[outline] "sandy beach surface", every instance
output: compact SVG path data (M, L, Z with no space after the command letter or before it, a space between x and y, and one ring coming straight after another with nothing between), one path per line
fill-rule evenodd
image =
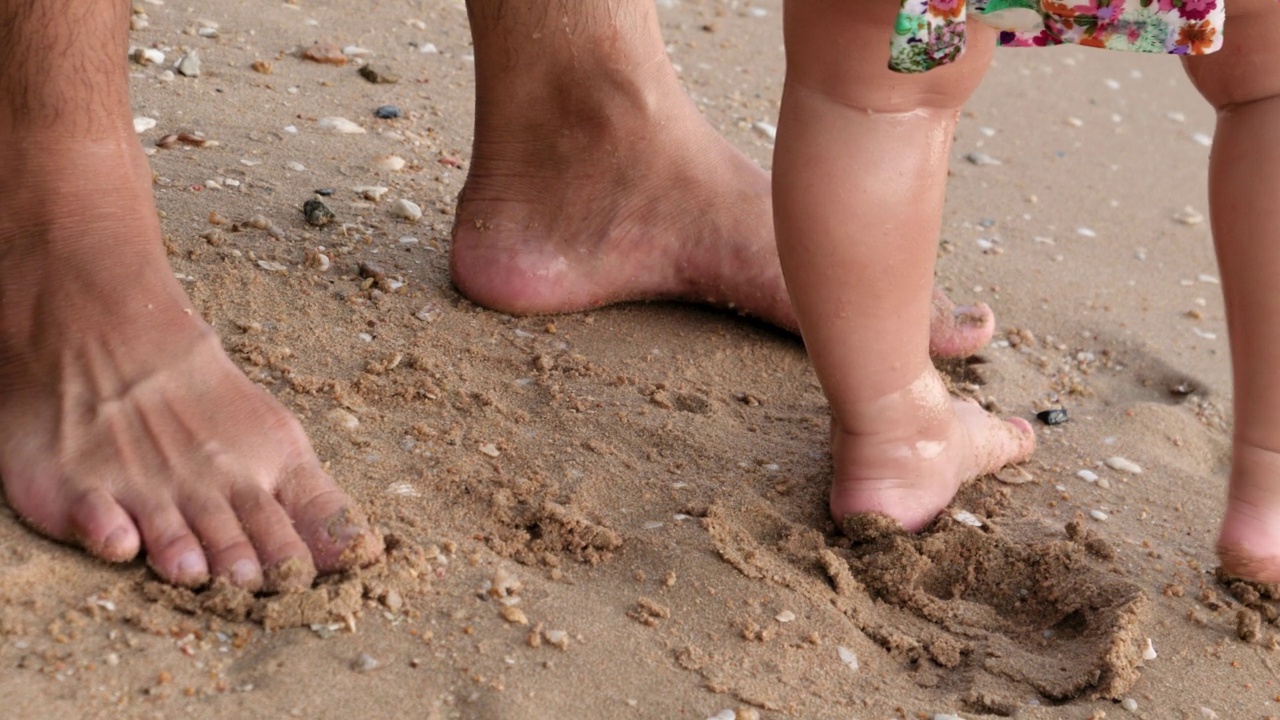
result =
M937 280L959 301L988 301L998 315L996 341L970 361L945 367L957 391L1019 417L1065 406L1069 423L1037 427L1040 449L1027 465L969 485L936 525L915 538L869 530L854 544L827 517L826 405L797 338L724 312L664 304L629 305L562 317L516 318L482 309L458 296L447 274L452 205L469 166L473 89L470 37L461 0L301 0L297 3L147 0L132 43L163 52L162 62L132 64L135 116L156 121L138 137L154 154L155 188L173 268L240 366L301 417L321 456L389 539L387 562L295 595L253 598L219 587L196 593L160 585L142 561L112 567L33 534L5 507L0 517L0 716L15 718L903 718L1263 718L1280 716L1274 603L1251 588L1219 582L1213 549L1229 453L1231 400L1225 324L1207 220L1206 167L1214 120L1173 59L1077 49L1003 51L958 129ZM783 73L780 0L666 0L659 9L670 55L692 96L718 130L767 168ZM334 222L308 226L302 207L323 188ZM347 49L343 66L303 58L317 41ZM172 71L189 52L199 51L198 77ZM400 199L422 208L416 223L395 216ZM366 64L399 82L374 84L358 71ZM401 118L375 118L382 105L396 105Z

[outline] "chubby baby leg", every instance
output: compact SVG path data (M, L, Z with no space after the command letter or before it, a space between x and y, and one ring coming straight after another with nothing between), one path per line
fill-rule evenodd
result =
M996 38L992 30L970 23L968 54L957 63L922 75L901 75L887 70L898 0L790 0L785 15L788 67L775 160L774 188L775 224L783 270L798 323L832 411L832 449L835 466L830 508L837 520L853 512L880 511L913 530L924 525L947 504L962 481L1028 456L1035 438L1025 421L1000 422L971 403L950 398L928 356L931 289L951 138L959 110L984 73Z
M1261 582L1280 582L1280 297L1275 290L1275 278L1280 275L1280 158L1280 36L1280 5L1273 0L1230 0L1225 46L1218 54L1187 59L1186 69L1199 90L1219 111L1210 169L1210 198L1213 234L1222 276L1231 342L1234 390L1234 435L1227 510L1220 530L1218 549L1224 569L1233 575Z

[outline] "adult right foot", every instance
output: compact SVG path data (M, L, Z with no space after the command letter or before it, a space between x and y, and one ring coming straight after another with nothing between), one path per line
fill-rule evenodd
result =
M150 566L166 581L193 587L220 576L248 589L281 590L308 586L318 570L329 571L374 560L382 551L381 543L352 502L323 471L297 420L271 396L246 378L227 357L211 328L194 311L167 264L151 194L151 173L135 137L72 147L0 148L0 328L0 478L7 501L31 527L55 539L77 543L101 559L125 562L144 549Z

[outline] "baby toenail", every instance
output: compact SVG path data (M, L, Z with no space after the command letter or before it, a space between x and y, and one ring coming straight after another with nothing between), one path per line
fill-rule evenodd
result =
M980 325L985 324L986 316L982 309L979 306L968 305L964 306L958 306L953 309L953 315L958 325Z
M232 566L231 577L232 582L237 585L245 585L257 579L259 575L258 567L256 563L247 559L243 559L238 561Z

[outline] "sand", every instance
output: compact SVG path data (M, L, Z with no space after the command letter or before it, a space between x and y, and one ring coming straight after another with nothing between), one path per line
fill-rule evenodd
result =
M631 305L560 317L518 319L478 308L457 295L446 275L452 203L466 173L471 138L472 62L463 3L443 0L271 3L212 0L198 5L140 3L150 23L132 41L164 50L164 65L132 65L135 114L158 122L141 136L155 149L156 192L174 269L241 367L300 416L322 457L389 540L386 562L291 595L255 598L221 585L195 593L158 584L142 562L112 567L37 536L0 510L0 688L4 717L603 718L981 718L1263 718L1277 715L1275 593L1218 581L1213 546L1229 451L1230 394L1225 326L1207 222L1204 183L1212 115L1188 86L1176 61L1086 50L1005 51L959 126L938 281L959 300L986 300L998 315L997 340L974 360L945 367L955 387L997 411L1027 417L1062 404L1071 420L1053 428L1036 423L1041 449L1021 470L972 483L934 526L914 538L865 521L844 535L827 516L826 405L796 338L723 312L663 304ZM690 93L725 136L767 167L782 75L780 2L662 2L664 33ZM369 50L341 66L300 57L318 42ZM323 227L307 225L302 206L322 188L335 219ZM199 48L200 76L164 78L187 48ZM321 118L346 117L367 132L347 135L321 128ZM401 198L424 211L416 223L392 215ZM374 84L356 71L366 62L399 82ZM1104 464L1117 456L1140 466L1138 475ZM393 103L401 119L375 119L373 109ZM354 188L389 188L375 203ZM402 170L386 170L386 154L405 159Z

